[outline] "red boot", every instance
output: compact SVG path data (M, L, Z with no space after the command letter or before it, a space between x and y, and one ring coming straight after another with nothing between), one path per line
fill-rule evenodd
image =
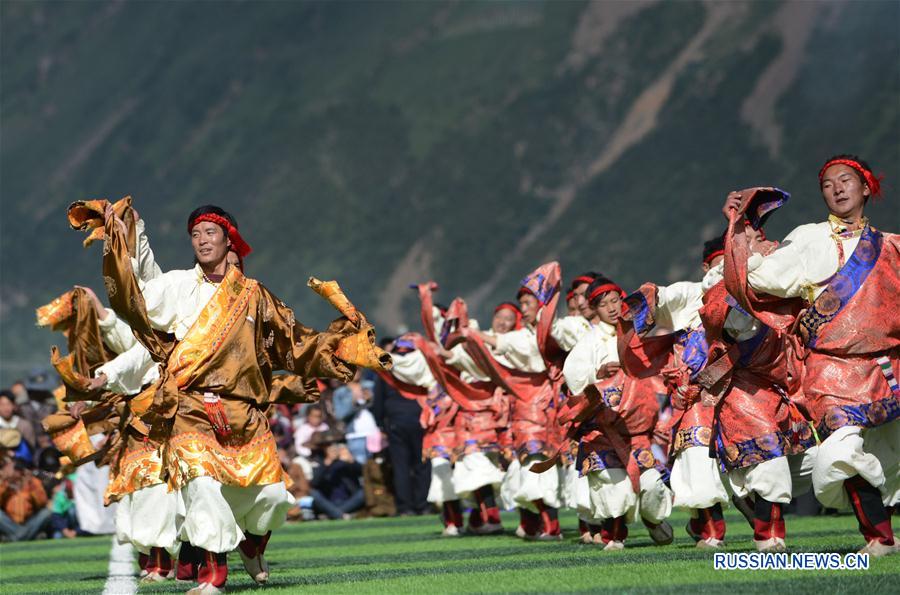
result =
M174 574L172 557L164 548L158 547L151 548L145 568L146 574L141 580L146 583L159 582L172 578Z
M537 539L541 541L561 541L563 538L558 518L558 513L557 509L546 505L542 500L536 500L532 502L538 509L540 517L541 527L541 531Z
M263 555L272 532L268 532L262 536L246 533L246 537L239 545L238 550L242 560L245 569L250 577L258 584L264 584L268 581L269 575L269 566Z
M605 544L604 550L619 550L624 549L624 543L628 534L628 528L624 516L606 519L603 523L600 535L600 539L601 543Z
M900 549L895 541L891 525L891 511L883 506L880 491L858 475L844 481L844 487L848 494L850 502L858 521L859 530L866 541L866 546L860 551L876 556L880 556L895 553Z
M785 541L786 531L782 508L782 504L768 501L757 494L755 501L754 534L754 543L759 551L768 552L780 552L786 550Z

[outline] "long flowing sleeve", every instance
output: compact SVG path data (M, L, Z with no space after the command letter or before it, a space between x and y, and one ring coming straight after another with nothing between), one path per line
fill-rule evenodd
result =
M568 316L561 318L555 318L552 324L550 333L553 338L562 349L566 351L571 351L580 338L584 336L590 329L590 325L584 317L580 316Z
M538 346L536 335L532 329L523 328L498 335L496 339L496 353L507 358L514 368L524 372L533 373L545 372L546 368Z
M305 378L335 378L348 383L355 373L355 367L341 360L334 354L341 339L355 333L356 329L347 319L343 318L334 321L325 332L319 332L296 321L293 311L261 285L259 285L260 297L256 320L263 322L260 326L262 344L273 370L283 370L295 373Z
M465 349L461 343L450 349L451 355L446 361L447 364L454 367L463 373L468 375L476 381L489 381L490 377L481 370Z
M597 382L597 372L604 363L619 361L615 343L616 336L614 327L605 325L609 328L598 327L592 328L590 332L584 335L568 354L563 365L563 375L569 388L573 395L581 394L587 386Z
M149 281L163 275L162 271L155 260L154 254L149 244L149 240L146 233L144 219L140 219L135 223L135 228L137 239L135 252L136 254L132 259L132 267L138 279L139 284L145 284Z
M95 372L95 377L105 373L107 382L104 388L112 392L127 395L137 394L143 386L156 380L159 376L158 369L150 354L144 346L136 342L132 347L115 358L99 367Z
M657 325L674 330L682 330L700 325L699 311L702 306L703 289L701 283L695 282L678 282L667 286L661 286L657 288L657 302L655 314Z
M98 323L103 341L109 349L118 354L124 353L133 347L137 342L129 326L117 316L113 310L106 308L106 318L102 319L98 319Z
M401 355L397 354L391 354L393 365L391 372L397 379L404 383L429 389L431 389L436 383L424 355L421 351L416 350L409 353Z

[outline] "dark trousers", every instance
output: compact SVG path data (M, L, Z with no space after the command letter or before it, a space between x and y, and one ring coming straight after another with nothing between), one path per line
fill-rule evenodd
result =
M346 514L357 511L365 505L365 493L361 487L349 497L349 498L339 503L332 502L320 492L314 489L309 492L313 499L313 506L316 512L322 513L333 519L340 519Z
M23 524L21 526L10 519L4 512L0 511L0 533L10 541L26 541L34 539L40 532L50 528L52 517L52 513L48 508L43 508L38 511Z
M431 476L430 461L422 461L422 445L425 431L417 423L400 425L391 423L388 428L388 447L393 471L394 491L397 514L426 512L429 508L427 497Z

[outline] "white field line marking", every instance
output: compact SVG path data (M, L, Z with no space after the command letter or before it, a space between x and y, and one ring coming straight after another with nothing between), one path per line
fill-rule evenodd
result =
M110 555L108 575L102 595L132 595L137 592L137 583L134 571L134 550L131 544L119 544L117 539L113 536Z

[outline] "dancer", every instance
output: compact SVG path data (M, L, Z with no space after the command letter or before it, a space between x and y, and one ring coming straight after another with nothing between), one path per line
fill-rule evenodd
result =
M745 214L753 216L754 199L762 193L759 188L730 193L722 210L729 219L729 234L726 240L726 278L729 290L744 309L771 324L777 324L768 313L774 307L791 307L800 314L796 330L802 343L805 368L802 385L821 443L812 474L813 489L820 502L826 507L852 506L866 544L861 551L877 556L897 553L898 544L891 527L891 511L900 501L900 392L896 379L900 371L900 319L897 315L895 300L900 282L900 237L874 228L863 214L870 197L880 197L880 181L866 162L854 155L838 155L827 160L819 172L819 188L829 213L826 222L802 225L791 232L780 247L768 255L752 254L745 229L736 223ZM788 320L776 328L791 330L793 321Z

